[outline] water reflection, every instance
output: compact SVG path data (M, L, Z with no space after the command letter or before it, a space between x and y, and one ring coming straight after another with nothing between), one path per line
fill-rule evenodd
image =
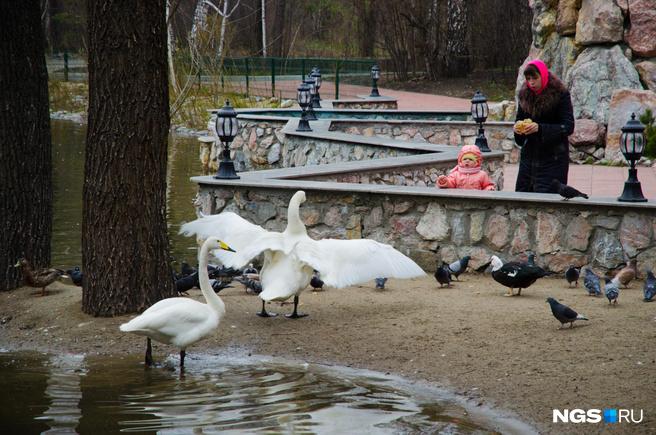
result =
M84 174L84 153L86 137L86 126L69 121L51 120L53 151L53 208L52 267L67 268L81 264L81 240L82 198ZM202 174L202 166L198 157L198 144L195 138L170 135L169 140L169 155L167 171L167 215L172 256L177 262L186 261L193 265L196 261L196 251L195 240L177 234L181 223L196 218L192 203L197 191L197 186L189 181L189 177Z
M64 354L52 356L48 365L49 373L45 395L50 401L50 405L37 420L43 420L51 428L41 433L50 434L75 434L77 425L82 414L78 405L82 397L80 377L85 374L84 359L83 355Z
M408 433L493 433L488 429L462 418L463 410L436 393L418 394L391 379L374 377L369 374L334 370L323 366L303 364L283 364L252 358L229 358L200 354L189 360L186 375L181 378L175 370L161 369L143 370L139 364L140 357L102 359L77 356L55 356L48 359L19 354L0 354L0 390L14 392L19 378L22 390L21 406L12 406L17 397L3 394L0 399L0 407L5 413L0 425L2 433L106 433L131 432L169 434L210 433L232 434L245 433L345 434L350 433L385 434Z

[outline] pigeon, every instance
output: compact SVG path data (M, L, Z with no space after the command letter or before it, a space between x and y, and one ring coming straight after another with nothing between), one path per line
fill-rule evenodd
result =
M250 279L238 276L238 277L233 278L237 281L241 283L245 286L247 293L251 293L258 294L262 292L262 283L258 280Z
M576 267L572 265L570 265L566 271L565 273L565 277L568 283L569 287L571 287L571 285L574 281L576 287L578 287L578 280L580 275L580 271L581 267Z
M587 267L585 271L584 282L584 286L587 291L589 296L601 296L601 289L600 280L599 276L594 273L591 268Z
M186 294L187 291L193 288L198 288L200 287L198 275L198 271L189 275L178 278L175 282L176 291L180 294Z
M531 266L536 266L535 259L535 255L534 253L530 253L528 256L528 258L526 264L530 265Z
M637 261L634 259L629 261L629 264L623 268L616 274L614 279L620 284L627 288L629 283L636 277L637 273Z
M643 291L644 298L643 301L646 302L651 302L656 294L656 278L651 270L647 270L647 276L645 280Z
M604 291L605 295L609 301L609 304L612 304L616 305L618 300L619 294L619 282L615 279L612 280L608 278L605 278L605 286Z
M375 278L376 288L377 289L385 289L385 284L388 279L388 278L383 277L381 278Z
M253 263L249 263L248 267L247 267L242 271L242 275L257 274L259 275L259 273L257 269L253 266Z
M212 282L211 286L215 293L218 293L225 288L231 288L230 281L227 282L217 279Z
M232 280L234 277L242 274L243 273L239 270L231 267L227 267L223 266L219 267L208 266L208 274L210 279L217 279L228 282Z
M181 276L184 277L191 275L197 272L197 269L191 266L187 263L182 261L181 266Z
M70 277L73 283L77 286L82 286L83 274L79 266L75 266L74 268L66 270L66 274Z
M494 280L509 288L508 296L514 296L513 289L518 288L517 296L521 296L521 290L530 286L538 279L552 274L538 266L530 265L527 263L513 262L503 263L498 256L493 255L491 258L492 268L492 276Z
M449 272L454 276L457 281L459 276L459 275L465 272L467 268L469 261L471 257L469 256L465 256L460 259L448 265Z
M574 198L579 197L587 199L589 198L587 194L583 193L572 187L566 184L562 184L558 179L553 179L551 187L552 191L559 194L565 199L563 200L568 200Z
M562 323L559 329L562 329L565 323L570 323L570 328L572 328L575 321L580 320L590 320L582 315L578 313L569 307L565 305L560 303L550 296L547 301L550 305L553 316Z
M434 275L436 279L440 284L441 289L445 284L450 287L451 278L451 274L448 265L444 262L442 262L442 266L438 266L436 271Z
M310 284L311 288L312 286L313 291L316 291L323 290L324 283L325 282L320 279L316 273L315 273L311 279Z

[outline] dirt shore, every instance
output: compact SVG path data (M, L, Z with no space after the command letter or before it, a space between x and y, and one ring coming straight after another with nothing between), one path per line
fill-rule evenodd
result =
M502 297L505 290L488 275L465 275L451 288L440 289L432 277L404 281L389 280L385 290L375 290L374 284L302 294L300 310L310 316L294 321L283 317L264 319L254 315L261 305L259 298L246 294L239 284L220 293L228 313L214 336L188 349L190 357L196 349L219 350L226 347L239 347L254 353L375 370L439 384L469 398L471 403L488 405L508 411L545 433L596 433L610 429L615 433L656 433L656 413L653 406L656 395L656 303L642 303L642 281L633 282L630 289L621 291L618 307L610 307L605 299L588 297L580 287L569 289L563 279L543 279L517 297ZM33 289L24 288L0 294L0 348L14 350L32 350L110 355L142 353L144 342L143 338L121 333L117 326L131 317L95 318L80 312L81 292L78 287L59 283L52 285L50 296L38 297ZM552 424L552 409L626 408L645 411L641 424ZM551 295L591 318L589 322L580 322L572 329L561 330L544 299ZM154 349L155 358L160 359L176 349L157 344ZM284 313L291 312L292 305L269 304L268 309ZM199 290L191 290L191 297L203 299Z

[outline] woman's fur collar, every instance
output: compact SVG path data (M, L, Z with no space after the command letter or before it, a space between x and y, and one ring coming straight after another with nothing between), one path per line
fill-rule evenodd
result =
M519 104L524 111L528 113L533 117L538 118L551 111L558 105L563 93L567 89L561 80L550 73L548 84L542 93L538 95L529 89L526 83L523 84L518 96Z

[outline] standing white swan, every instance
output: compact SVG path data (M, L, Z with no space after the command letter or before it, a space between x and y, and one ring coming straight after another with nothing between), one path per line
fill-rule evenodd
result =
M263 300L261 316L268 316L264 304L268 301L282 301L294 296L294 312L287 317L294 318L305 316L297 312L299 293L309 285L315 268L327 286L341 288L371 280L377 277L410 278L424 275L423 270L409 258L389 245L368 239L341 240L333 239L313 240L307 234L306 228L299 215L299 208L306 198L304 191L297 191L289 201L287 226L283 233L269 231L249 222L232 212L224 212L217 215L205 216L183 225L180 231L186 235L196 234L201 237L217 236L224 240L236 249L237 253L219 252L215 254L226 266L242 267L259 254L264 253L264 262L260 275L263 290L258 296Z
M210 237L202 245L199 256L199 281L201 291L207 303L205 304L189 298L181 297L167 298L156 303L150 307L139 316L120 326L120 331L129 332L147 337L147 344L145 360L146 366L151 366L153 362L152 358L151 339L180 348L180 369L184 368L185 349L190 345L206 337L216 329L225 313L225 306L222 300L213 290L209 282L208 269L208 257L210 249L219 249L234 252L228 245L215 237Z

